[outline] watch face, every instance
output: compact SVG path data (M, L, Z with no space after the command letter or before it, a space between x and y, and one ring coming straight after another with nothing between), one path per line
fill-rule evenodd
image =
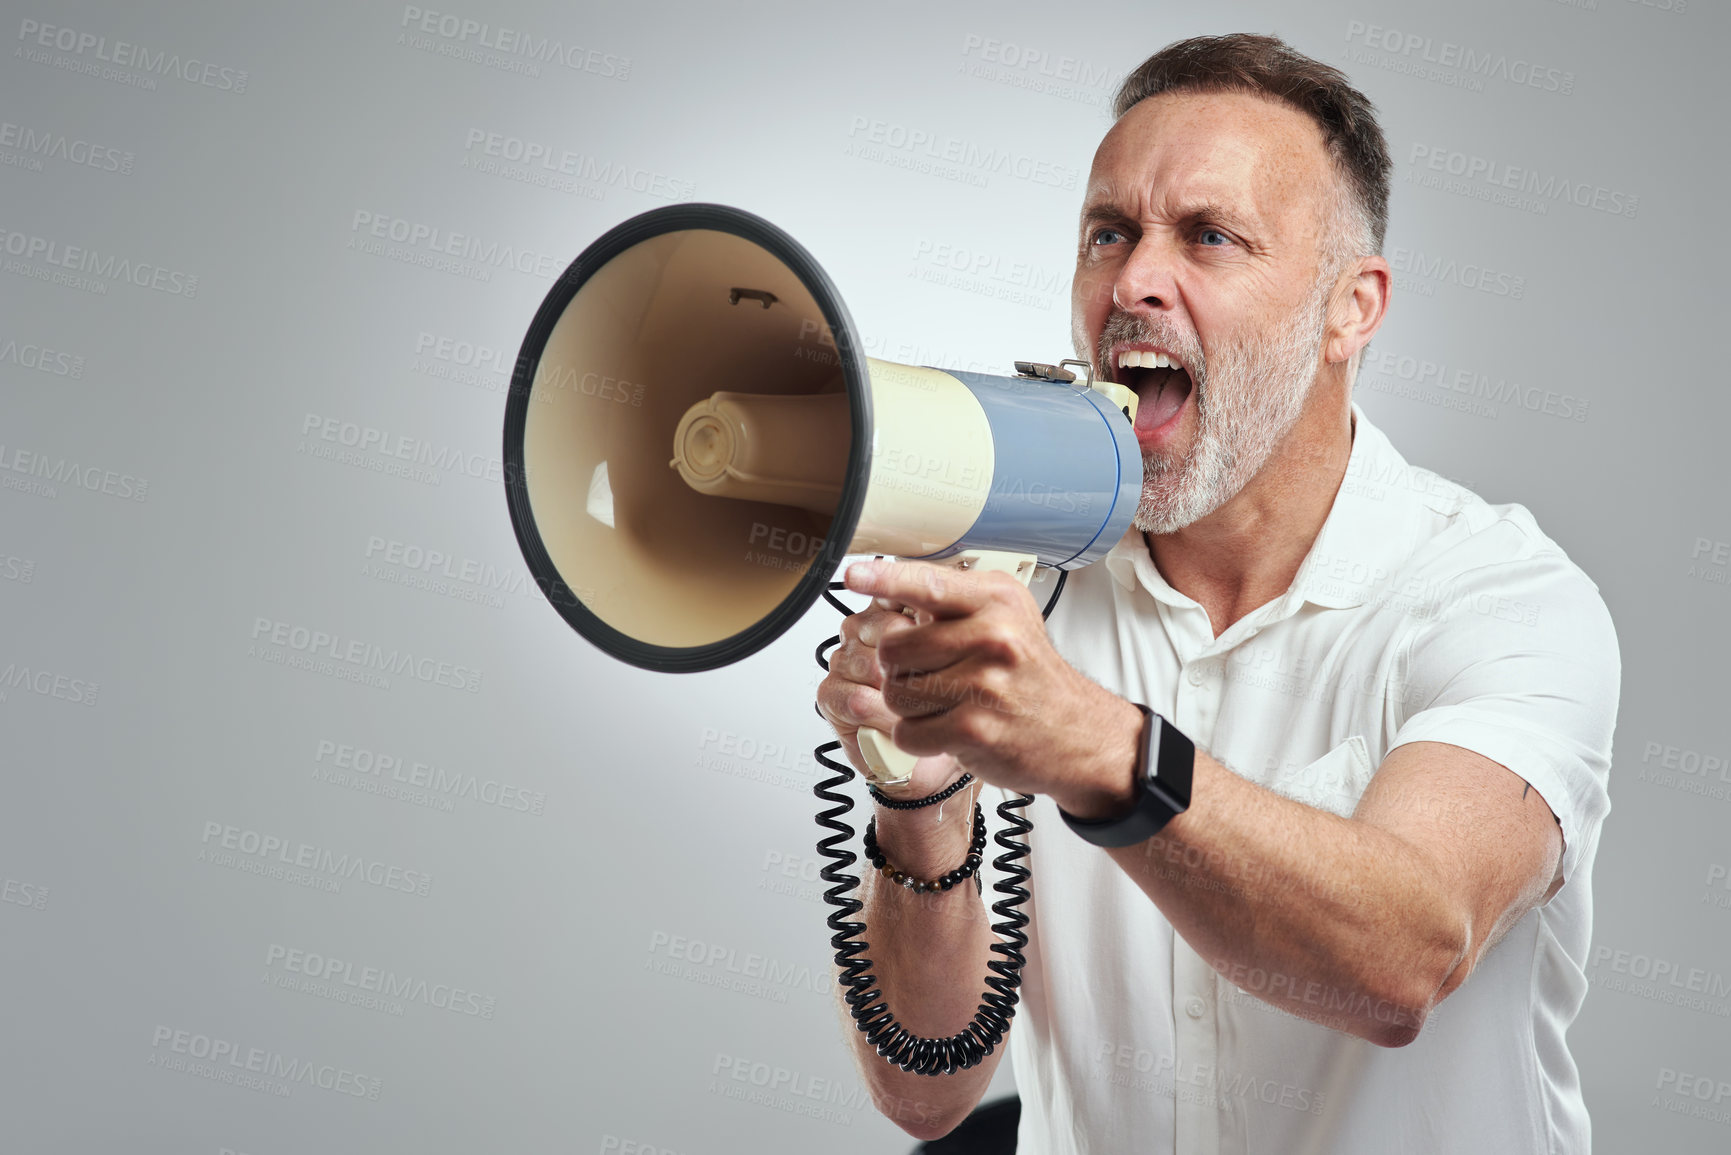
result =
M1171 811L1163 821L1168 821L1187 808L1191 797L1195 750L1194 744L1180 731L1155 713L1150 730L1157 729L1159 736L1157 747L1148 753L1154 759L1153 771L1146 780L1152 793L1158 794L1164 807Z
M1145 713L1139 757L1140 778L1146 783L1155 781L1158 777L1160 768L1159 757L1161 739L1165 730L1164 719L1147 707L1142 707Z
M1118 848L1137 844L1156 834L1189 804L1194 760L1194 743L1147 706L1137 703L1144 716L1138 768L1139 795L1133 808L1120 818L1095 821L1077 819L1060 809L1060 814L1071 829L1088 842L1102 847Z

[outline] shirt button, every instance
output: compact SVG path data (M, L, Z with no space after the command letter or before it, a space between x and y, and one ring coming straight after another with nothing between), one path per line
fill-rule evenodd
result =
M1200 665L1192 665L1189 669L1187 675L1188 680L1191 685L1197 687L1203 685L1206 675L1205 669Z
M1203 1018L1206 1008L1204 1001L1198 996L1191 996L1186 1000L1185 1007L1186 1014L1193 1019Z

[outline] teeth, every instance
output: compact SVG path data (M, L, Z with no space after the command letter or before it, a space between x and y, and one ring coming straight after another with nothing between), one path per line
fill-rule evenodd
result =
M1180 367L1177 361L1165 354L1148 351L1128 350L1120 353L1118 359L1118 368L1167 368L1176 369Z

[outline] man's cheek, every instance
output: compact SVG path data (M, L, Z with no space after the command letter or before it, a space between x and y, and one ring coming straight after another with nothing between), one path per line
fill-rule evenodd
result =
M1076 281L1072 296L1072 316L1077 322L1073 334L1079 353L1092 353L1096 348L1098 339L1113 308L1111 282L1089 279Z
M1092 276L1077 281L1074 297L1076 303L1086 310L1098 328L1103 322L1114 306L1113 298L1116 279L1108 276Z

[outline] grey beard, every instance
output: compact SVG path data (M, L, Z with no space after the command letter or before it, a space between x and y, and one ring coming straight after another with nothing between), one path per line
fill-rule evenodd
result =
M1239 493L1258 472L1301 415L1315 377L1325 330L1325 304L1329 281L1319 280L1308 299L1271 333L1254 333L1220 347L1210 366L1193 338L1164 326L1117 312L1109 317L1100 338L1096 364L1105 365L1114 342L1143 341L1171 349L1189 369L1199 417L1197 437L1181 459L1144 453L1144 486L1133 524L1139 532L1169 534L1210 514Z

